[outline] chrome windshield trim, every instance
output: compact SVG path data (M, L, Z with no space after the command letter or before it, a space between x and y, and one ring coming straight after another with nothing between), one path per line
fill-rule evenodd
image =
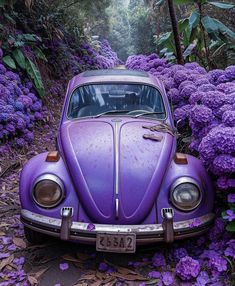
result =
M89 223L76 222L72 222L71 231L85 233L91 233L104 232L112 234L117 232L130 233L138 233L138 235L155 234L161 234L164 232L162 224L131 225L122 225L94 224L94 230L90 231L88 229ZM53 218L34 213L30 211L24 209L20 212L24 223L24 219L28 224L34 224L53 229L60 229L62 220L57 218ZM209 224L213 221L214 217L214 213L210 213L200 217L183 221L175 222L173 224L174 232L188 230L192 230L205 226ZM193 224L196 219L197 221L197 226L193 228Z
M89 118L94 119L94 115L90 116L86 116L75 118L71 118L68 113L69 109L70 102L73 94L78 88L83 87L89 85L96 85L101 84L99 85L106 84L126 84L125 82L121 81L107 81L99 82L93 81L95 82L86 83L79 85L72 89L70 93L66 99L64 107L66 112L65 113L65 119L69 121L81 120L84 119ZM160 93L164 107L165 117L164 119L154 118L152 118L148 116L145 118L163 121L167 120L169 117L168 111L169 103L165 98L163 94L164 94L163 90L159 87L151 83L140 83L154 88ZM139 82L131 81L127 84L138 85L140 84ZM111 114L113 115L105 115L108 116L123 116L123 114L115 115ZM128 117L132 117L130 114ZM64 121L63 119L62 122Z

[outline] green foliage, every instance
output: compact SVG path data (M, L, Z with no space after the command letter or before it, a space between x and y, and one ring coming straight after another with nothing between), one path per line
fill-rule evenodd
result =
M43 52L39 47L34 47L34 52L37 58L42 60L46 62L48 62L48 61L45 54Z
M208 3L209 3L217 7L224 9L230 9L234 7L234 5L229 3L219 2L208 1Z
M26 70L28 74L33 81L38 93L40 97L43 97L45 93L44 87L42 82L41 75L38 69L34 63L28 58L27 57L26 64Z
M9 67L13 69L16 69L16 65L14 60L11 56L7 55L8 56L3 57L3 62Z
M212 39L223 39L222 36L223 36L233 39L231 40L235 40L235 33L218 20L210 17L208 16L206 16L202 18L202 24L204 27L206 31Z
M180 5L190 5L195 4L195 9L191 11L189 17L179 21L179 28L181 36L181 40L184 51L183 55L186 61L197 60L206 67L216 66L214 59L221 50L227 51L229 55L233 57L233 53L234 49L229 49L235 41L235 33L223 23L217 19L205 14L206 10L203 6L210 5L223 9L230 9L234 7L234 5L229 3L219 2L207 0L175 0L174 3ZM166 46L167 51L175 54L175 50L173 38L171 32L161 34L155 42L158 47Z
M232 221L231 223L230 221L226 227L226 230L230 232L235 232L235 221Z
M129 7L129 12L130 32L130 36L131 40L130 51L131 54L139 54L141 53L146 54L150 53L155 50L154 49L154 40L153 38L155 30L152 22L151 15L151 9L147 8L143 1L139 0L130 0Z
M12 53L17 63L20 67L21 68L24 70L26 69L26 60L24 55L20 49L14 49Z
M224 220L225 220L228 222L226 228L227 231L231 232L235 232L235 220L230 221L227 221L227 217L228 216L227 211L223 211L225 212L222 212L222 216ZM229 205L229 211L231 211L235 212L235 204L231 203Z
M128 7L123 5L122 4L123 1L113 1L109 8L106 10L107 14L109 17L109 32L108 39L115 51L117 51L119 58L123 60L123 61L128 57L129 51L129 47L131 39L130 38L130 28L131 30L129 19Z

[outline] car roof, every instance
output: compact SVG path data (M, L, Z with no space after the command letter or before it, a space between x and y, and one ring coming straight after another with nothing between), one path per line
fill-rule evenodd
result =
M160 88L162 87L162 83L159 80L148 73L143 71L130 70L124 69L106 69L104 70L92 70L86 71L77 75L71 79L70 84L70 90L74 90L77 87L81 85L95 83L99 84L100 83L119 83L117 82L126 83L135 83L142 84L153 85Z
M141 71L132 70L122 69L106 69L104 70L95 70L87 71L83 73L83 77L98 76L132 76L149 77L149 75L147 72Z

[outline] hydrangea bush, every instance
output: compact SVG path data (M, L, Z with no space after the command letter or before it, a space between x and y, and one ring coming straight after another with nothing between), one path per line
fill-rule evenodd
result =
M45 110L42 105L42 101L37 97L31 81L27 79L23 80L20 74L13 72L6 68L0 59L0 142L4 143L9 140L14 138L13 144L20 148L26 145L32 143L34 138L33 131L33 127L36 121L42 120L48 114ZM1 49L0 55L3 54Z
M231 238L230 232L235 231L235 156L235 66L230 66L223 70L216 69L208 72L197 63L188 63L184 65L174 65L170 64L164 59L159 58L157 54L153 54L148 56L142 55L132 56L127 59L126 66L129 69L140 70L146 71L163 81L169 100L174 106L174 117L176 121L181 120L180 126L183 126L183 130L190 130L190 142L188 147L188 151L199 157L211 175L214 180L215 189L219 192L220 197L227 197L228 207L222 214L223 218L217 218L215 225L205 237L201 237L202 244L205 248L199 256L196 252L194 257L188 257L186 250L178 249L178 254L185 253L179 257L175 272L178 277L184 281L195 281L191 285L228 285L231 281L224 283L223 278L230 265L234 264L235 254L235 240ZM209 250L206 250L205 240L209 242ZM224 233L225 227L230 233ZM200 238L198 242L200 245Z
M64 77L64 72L69 73L70 76L77 74L85 70L96 69L103 69L112 68L119 64L120 60L118 59L117 55L112 49L106 39L93 45L83 42L78 46L74 47L70 47L61 40L53 40L47 44L50 50L49 64L55 67L55 71L59 77Z
M6 68L2 61L3 52L0 48L0 143L4 143L9 142L16 147L21 148L33 142L34 137L33 128L36 121L43 121L46 117L50 116L50 114L43 105L42 101L38 99L37 94L33 87L32 83L28 80L24 78L20 72L16 73ZM60 66L60 77L64 77L64 75L69 70L69 76L72 76L86 69L103 69L112 68L119 64L119 60L116 53L113 52L107 40L101 41L95 49L90 44L82 43L77 50L72 50L62 41L47 42L48 48L53 49L56 58L51 57L48 64L56 64ZM48 90L54 96L58 96L63 88L57 83ZM61 59L56 57L63 49L63 51Z

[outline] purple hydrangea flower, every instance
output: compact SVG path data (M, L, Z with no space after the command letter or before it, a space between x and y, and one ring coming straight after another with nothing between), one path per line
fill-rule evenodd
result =
M15 141L17 147L19 148L23 148L25 145L26 144L23 138L17 138Z
M229 202L227 203L235 203L235 194L229 194L228 197L227 201Z
M180 259L186 256L188 256L188 253L186 249L184 248L176 248L173 252L173 258L176 259L174 260L178 262Z
M210 267L215 270L219 272L222 272L227 271L227 260L220 256L214 256L216 257L212 257L209 261L209 265L208 263L209 267Z
M98 270L99 268L99 271L104 272L108 271L109 267L106 263L102 262L99 264Z
M162 281L165 286L174 285L174 280L173 276L171 272L163 272L162 275Z
M0 260L3 259L4 259L10 256L10 253L0 253Z
M203 286L207 285L210 281L210 279L208 273L205 271L201 271L198 277L197 276L197 281L195 285L196 286Z
M95 230L95 225L91 223L90 222L87 226L87 230L91 231Z
M214 174L220 175L234 173L235 171L235 157L234 157L231 155L220 155L216 157L213 162L213 170Z
M180 277L183 280L190 280L197 277L199 275L200 269L200 263L192 258L188 256L185 257L181 259L180 260L176 266L176 275Z
M152 261L153 265L157 267L161 267L166 265L166 262L164 257L163 254L159 253L155 253L152 259Z
M229 111L226 111L223 113L222 120L226 126L231 127L235 127L235 111L231 111L233 110Z
M235 259L235 239L231 239L231 240L227 242L227 247L224 252L225 257L226 256L233 257L231 258Z
M64 271L68 269L69 267L68 263L60 263L59 267L60 269L60 270Z
M152 271L148 273L148 278L153 279L160 278L161 277L161 273L157 271Z
M226 213L227 214L222 217L230 222L235 220L235 212L232 210L227 210Z
M4 65L2 64L0 64L0 74L5 74L6 73L6 69Z
M202 125L209 124L213 119L213 114L211 109L203 105L196 105L191 109L190 114L190 119L191 121L199 126L204 126Z

